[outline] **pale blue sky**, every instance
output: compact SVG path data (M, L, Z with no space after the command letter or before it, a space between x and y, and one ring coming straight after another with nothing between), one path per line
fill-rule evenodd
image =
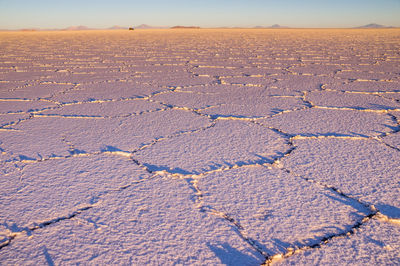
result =
M164 26L185 25L194 25L204 27L219 27L223 26L236 27L269 26L273 24L278 24L293 27L352 27L372 23L394 26L400 26L400 0L339 0L335 1L325 0L199 0L143 0L139 1L131 0L14 0L0 0L0 29L41 28L63 28L75 25L83 25L96 28L106 28L114 25L125 26L133 26L144 24Z

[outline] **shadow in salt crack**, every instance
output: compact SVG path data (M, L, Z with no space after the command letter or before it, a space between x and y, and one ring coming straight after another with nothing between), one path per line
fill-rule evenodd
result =
M385 204L375 204L376 208L384 215L388 216L389 218L396 219L400 219L400 208L393 206Z
M273 114L278 114L284 111L284 109L278 108L272 108L271 111Z
M105 145L107 146L102 146L100 149L101 152L127 152L125 151L113 146L111 146Z
M125 151L113 146L111 146L105 145L100 148L100 152L112 152L110 153L114 152L116 153L120 152L122 153L126 153L130 154L132 152L128 151Z
M266 163L273 163L275 159L284 156L284 153L277 151L275 151L276 156L269 158L253 153L251 154L259 159L250 160L244 161L229 162L224 159L221 163L213 162L209 162L201 168L193 169L190 171L178 167L172 168L165 165L156 165L145 163L142 164L149 170L153 172L160 171L165 171L172 174L180 174L184 175L199 174L220 169L228 169L236 166L240 167L248 165L262 165Z
M74 149L69 151L70 155L73 155L86 154L87 152L83 150L78 149Z
M346 137L354 137L367 138L370 136L351 131L349 131L349 134L332 132L328 132L322 133L318 132L314 133L310 133L298 134L298 136L305 137ZM380 133L382 132L377 132Z
M349 132L353 135L350 136L357 136L363 138L370 138L370 136L362 134L355 132L351 131ZM380 134L384 134L382 132L376 131L372 131Z
M370 103L370 105L376 107L377 109L386 110L392 110L397 108L395 107L385 105ZM368 109L370 108L365 108Z
M281 240L276 238L272 238L271 241L272 241L274 246L278 251L279 252L283 253L287 251L287 249L293 245L293 244L286 242L285 242ZM275 252L273 253L269 253L272 254L277 253ZM297 245L299 246L298 243Z
M49 254L47 249L46 246L42 246L43 253L45 257L46 261L49 266L54 266L55 264L52 258L51 259L51 255Z
M276 158L280 158L284 156L286 154L280 151L276 151L275 149L274 153L276 154L275 157L271 158L268 158L258 154L252 153L251 154L259 158L259 160L255 160L251 162L253 162L253 164L258 164L273 163L275 159Z
M367 236L366 238L368 242L372 243L380 247L380 248L384 248L386 246L385 243L372 238L373 237Z
M357 214L357 215L361 215L366 216L364 215L369 215L371 212L368 208L355 200L350 198L344 197L339 198L332 195L327 195L329 194L324 193L325 196L329 198L351 207L358 211Z
M221 262L222 264L227 265L259 265L260 263L256 258L242 253L236 249L232 247L227 243L217 244L213 245L209 243L206 244L209 248L218 258Z
M30 160L28 161L33 160L37 160L35 158L26 156L24 155L18 155L18 157L21 161L26 160Z
M391 132L398 132L400 128L399 126L386 125L386 124L382 126L389 128L391 130L393 131Z
M193 173L178 167L176 168L171 168L167 166L163 165L154 165L146 163L143 163L143 167L144 165L149 171L154 172L161 171L165 171L172 174L179 174L186 175L193 174Z
M27 235L30 236L32 232L31 231L29 227L21 227L19 226L15 223L11 224L13 225L8 225L7 221L6 223L5 221L2 225L7 229L14 233L19 232L26 232Z
M242 119L257 118L257 116L250 116L238 115L228 114L230 115L216 114L211 114L213 115L209 115L211 119L226 118L235 118Z

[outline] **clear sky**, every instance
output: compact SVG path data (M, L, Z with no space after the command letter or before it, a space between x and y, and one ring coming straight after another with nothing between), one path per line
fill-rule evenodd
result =
M204 27L236 27L268 26L275 24L293 27L351 27L374 23L392 26L400 26L400 0L262 0L122 0L0 0L0 29L41 28L64 28L69 26L82 25L95 28L107 28L114 25L125 26L135 26L141 24L158 25L156 26L192 25Z

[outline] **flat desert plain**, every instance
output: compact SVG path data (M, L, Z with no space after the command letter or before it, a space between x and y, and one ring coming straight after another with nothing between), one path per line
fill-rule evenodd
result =
M46 32L0 32L0 265L122 264L266 265L391 265L400 264L400 30L320 29L221 29Z

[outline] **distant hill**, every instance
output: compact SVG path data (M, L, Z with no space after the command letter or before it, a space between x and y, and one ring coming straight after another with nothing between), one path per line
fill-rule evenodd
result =
M171 27L171 29L200 29L200 27L198 26L175 26Z
M166 29L170 27L165 26L153 26L145 24L140 24L142 25L139 25L133 28L138 29Z
M262 29L263 28L290 28L286 26L282 26L278 24L273 24L275 25L267 26L255 26L254 28Z
M290 27L279 25L280 24L275 24L273 25L272 25L268 28L288 28Z
M393 26L387 26L374 23L370 23L372 24L369 24L357 27L355 28L371 29L386 28L393 28Z
M128 27L123 27L117 25L113 26L107 29L113 30L117 30L128 29Z
M64 29L63 30L67 31L71 31L86 30L94 30L91 28L89 28L85 26L79 25L81 26L71 26Z
M23 28L25 29L20 29L20 31L37 31L40 29L34 28Z

